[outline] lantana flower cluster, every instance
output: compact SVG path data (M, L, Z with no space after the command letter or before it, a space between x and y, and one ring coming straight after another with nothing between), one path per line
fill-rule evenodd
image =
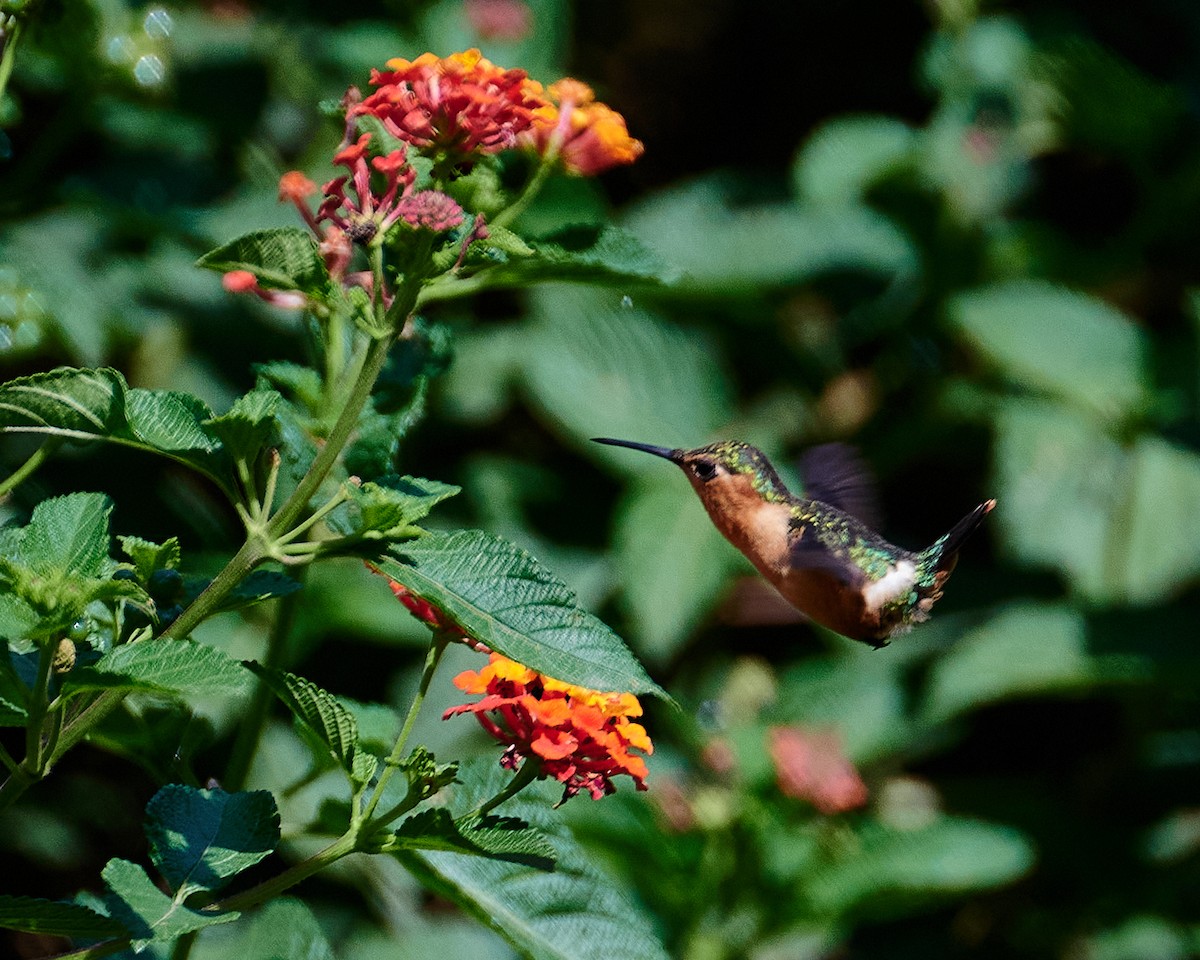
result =
M633 721L643 713L639 700L634 694L602 692L568 684L543 675L494 652L488 665L477 671L465 671L454 678L454 685L468 694L483 694L483 699L446 710L444 718L472 712L484 729L506 747L500 763L511 770L523 763L539 764L542 777L552 777L564 784L563 801L585 790L596 800L615 791L613 777L623 774L630 776L639 790L646 790L647 767L643 758L630 751L653 753L653 745L643 726Z
M375 296L371 272L348 273L354 244L365 247L380 244L397 223L433 236L447 235L469 219L459 203L447 193L453 180L470 170L479 160L512 149L535 155L539 171L554 168L589 177L639 158L643 144L629 135L623 116L597 100L589 86L568 77L546 88L521 70L501 68L472 48L443 58L427 52L412 60L396 58L371 74L372 91L364 97L352 87L341 102L346 112L345 136L332 161L348 171L324 184L316 212L308 205L317 185L298 170L282 175L279 199L293 203L314 234L333 280L341 284L364 287ZM309 305L303 293L261 287L255 274L239 269L226 275L224 286L232 292L250 292L279 307L298 309ZM452 269L460 268L471 243L489 236L483 214L477 214L457 241L462 247ZM417 190L418 175L408 154L411 149L434 161L430 188ZM371 156L374 134L363 128L369 118L400 146ZM526 192L532 195L542 178L534 175ZM383 306L390 306L391 292L378 291Z

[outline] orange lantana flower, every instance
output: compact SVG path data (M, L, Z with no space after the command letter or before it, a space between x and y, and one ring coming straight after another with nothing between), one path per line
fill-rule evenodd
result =
M514 146L517 136L530 127L534 110L546 104L523 70L505 70L485 59L477 48L440 58L428 52L411 61L399 57L387 62L388 71L373 70L370 83L377 89L353 109L351 115L369 114L379 119L393 136L428 152L443 152L463 160L473 153L495 153Z
M464 692L484 695L482 700L449 709L443 719L463 713L474 713L485 730L507 747L500 764L513 770L522 762L540 764L542 776L555 778L565 785L563 801L586 789L595 800L615 790L611 777L628 773L639 790L645 790L646 762L629 750L653 753L653 745L643 726L631 720L643 712L637 697L629 693L606 693L568 684L540 674L494 652L488 665L478 671L465 671L454 678L454 684Z
M552 102L534 110L532 127L521 138L522 142L532 145L542 156L555 150L567 171L588 176L597 174L615 166L634 162L644 151L642 143L629 135L624 118L605 104L595 101L592 88L581 82L568 77L550 86L547 92ZM541 85L530 83L537 93Z

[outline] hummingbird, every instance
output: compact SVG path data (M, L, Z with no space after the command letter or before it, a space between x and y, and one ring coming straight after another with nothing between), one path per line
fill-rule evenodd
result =
M881 648L896 636L927 620L956 564L959 549L995 506L995 499L985 500L924 551L912 552L885 541L869 524L871 496L852 449L840 444L828 444L811 449L803 462L807 497L791 494L764 453L743 442L725 441L694 449L676 449L611 438L592 438L596 442L645 452L669 460L681 467L719 532L744 554L785 599L811 619L844 636Z

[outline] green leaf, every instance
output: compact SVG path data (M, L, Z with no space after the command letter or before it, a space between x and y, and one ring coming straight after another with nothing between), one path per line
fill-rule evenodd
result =
M735 206L728 188L715 177L661 192L638 204L626 219L626 226L648 245L681 269L681 275L670 284L675 291L698 296L758 296L763 290L795 285L832 271L855 270L897 280L914 277L919 265L918 255L909 238L885 217L867 208L801 209L790 203L743 207Z
M667 955L650 922L633 900L589 861L585 853L545 802L525 801L519 797L503 806L543 833L556 858L552 873L528 865L448 852L404 852L397 854L422 882L498 932L524 956L536 960L577 960L583 950L590 960L666 960ZM503 787L509 775L491 761L466 766L463 784L451 787L450 810L464 815Z
M109 557L109 521L113 507L106 495L92 493L76 493L43 501L35 507L17 551L16 560L33 572L42 575L72 575L82 578L97 578L109 573L113 564Z
M554 869L555 850L541 833L520 819L495 817L454 819L449 811L443 808L431 808L406 818L380 848L386 852L425 850L445 851L520 863L544 870Z
M1017 879L1033 866L1035 852L1022 834L1010 828L964 819L944 816L921 828L901 830L878 823L868 824L839 860L821 865L812 865L806 872L802 882L804 893L815 910L835 915L867 905L886 910L889 900L900 898L933 899L1001 886Z
M85 440L119 435L126 429L125 404L127 388L124 379L117 371L107 368L89 370L61 367L50 371L12 380L0 386L0 428L6 432L38 432L70 439Z
M206 254L197 261L197 265L223 273L242 269L254 274L262 286L277 289L293 289L318 297L327 295L331 286L329 275L312 235L305 230L290 227L261 230L249 233Z
M321 375L313 368L283 361L276 361L268 363L255 365L254 370L262 380L310 412L318 411L322 402L324 393Z
M293 577L281 572L269 570L256 570L244 578L221 602L216 610L225 611L237 609L275 598L284 597L303 589L301 583Z
M1200 495L1200 455L1147 435L1123 446L1091 419L1058 405L1014 401L1001 407L996 416L997 528L1017 558L1030 564L1049 565L1062 571L1082 594L1101 602L1151 603L1165 598L1200 575L1200 515L1193 507Z
M224 487L225 468L217 443L200 426L213 415L201 401L183 394L129 389L120 373L111 369L77 369L65 367L0 384L0 433L36 433L73 441L105 440L171 457L203 473Z
M313 960L335 960L334 954L313 912L301 901L284 897L271 901L234 925L208 931L195 945L189 956L196 960ZM355 940L360 937L356 931Z
M433 281L424 288L419 303L473 293L482 288L501 288L553 281L625 286L659 284L669 272L663 260L629 232L610 225L569 227L550 237L524 246L517 246L502 235L498 244L472 244L463 268L463 280L452 278Z
M459 493L462 488L436 481L406 476L401 477L391 476L357 486L349 483L346 488L351 497L354 508L348 521L340 522L336 525L338 531L347 534L356 533L368 539L394 539L414 536L422 531L414 525L422 519L440 502Z
M204 425L221 440L231 456L241 461L252 462L261 450L275 440L277 433L276 411L283 398L275 390L257 388L236 399L226 414L209 419Z
M700 338L623 299L611 290L551 286L532 291L534 322L514 349L525 375L525 383L540 413L581 441L600 435L673 446L695 446L728 421L733 409L729 385L715 361L713 350ZM663 468L650 458L587 442L586 452L610 465L632 472Z
M457 762L438 765L433 754L423 747L417 747L400 765L409 786L409 795L416 796L423 800L431 797L442 789L455 781L458 770Z
M1011 697L1068 690L1090 686L1102 676L1100 665L1087 655L1085 622L1079 613L1067 606L1046 604L1023 603L1007 608L962 638L932 665L922 713L936 722L973 707Z
M124 925L134 938L135 950L151 942L165 942L210 925L230 922L239 916L238 912L204 913L192 910L160 891L140 866L125 860L113 859L104 868L102 876L110 891L104 901L114 919Z
M172 537L162 545L133 536L117 536L123 551L132 561L139 580L145 584L157 570L173 570L178 567L181 557L180 547L178 538Z
M1020 280L997 284L960 294L948 306L949 317L967 342L996 365L1009 380L1067 398L1113 419L1126 416L1142 408L1147 401L1146 337L1130 319L1107 303L1072 290L1039 281Z
M910 163L913 159L918 139L916 132L904 122L892 117L871 115L838 117L824 124L814 132L801 149L793 166L793 180L797 197L803 201L828 207L842 207L861 202L870 188L879 180Z
M300 722L324 744L335 761L352 777L355 773L355 762L358 745L357 725L353 715L337 701L334 696L308 680L287 672L267 667L247 660L244 665L258 676L276 695Z
M64 691L95 689L127 689L201 696L211 695L240 696L250 692L251 682L237 662L218 649L188 640L146 640L117 647L90 666L73 669L64 683Z
M197 890L216 891L239 873L267 857L278 845L280 822L274 799L268 791L229 793L219 789L198 789L172 783L160 789L147 805L146 835L149 841L151 858L180 900Z
M212 416L212 411L204 402L189 394L171 391L154 391L130 387L126 395L126 414L132 434L149 448L162 452L177 452L198 451L210 453L218 449L220 444L202 427Z
M666 695L648 676L620 639L604 623L578 607L571 591L524 550L481 531L462 531L452 534L432 533L422 539L392 548L392 554L378 561L385 575L405 586L415 595L431 603L463 631L486 646L541 673L569 683L600 690Z
M658 663L671 657L718 599L733 571L742 569L744 562L738 553L729 547L707 517L702 504L690 493L685 476L661 463L659 471L647 471L618 507L613 544L622 581L622 599L630 615L637 651Z
M104 940L127 936L128 932L121 923L78 904L52 901L24 896L0 895L0 928L16 930L51 936Z

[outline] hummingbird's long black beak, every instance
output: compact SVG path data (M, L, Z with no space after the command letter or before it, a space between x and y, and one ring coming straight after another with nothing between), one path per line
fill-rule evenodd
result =
M683 451L679 449L674 449L636 442L609 438L591 438L594 442L633 449L651 454L677 463Z

